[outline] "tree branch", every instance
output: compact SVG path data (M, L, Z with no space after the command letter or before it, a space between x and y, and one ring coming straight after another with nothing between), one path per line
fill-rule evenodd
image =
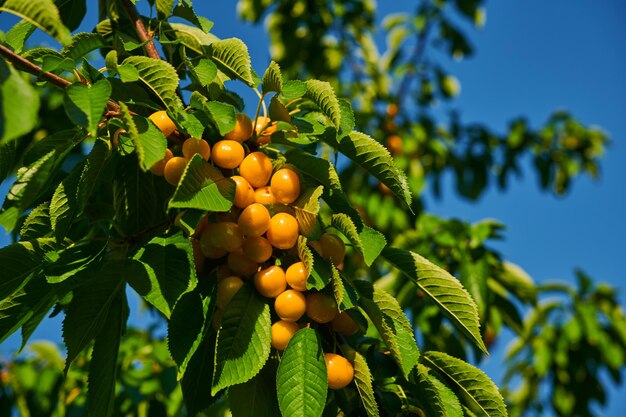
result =
M148 56L154 59L159 60L161 59L151 35L149 35L147 31L143 22L137 12L135 7L130 0L121 0L121 5L125 10L129 18L133 23L135 27L135 30L139 38L142 43L147 42L144 46L146 52Z
M15 53L8 48L0 44L0 55L4 57L6 61L10 62L18 70L31 74L60 88L64 89L71 84L71 82L53 73L43 71L40 67ZM111 100L108 100L107 105L107 109L111 112L119 112L120 108L118 104Z

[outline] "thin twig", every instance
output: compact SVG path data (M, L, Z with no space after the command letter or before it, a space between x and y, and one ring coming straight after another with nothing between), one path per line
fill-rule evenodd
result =
M71 82L53 73L44 71L38 66L15 53L8 48L0 44L0 54L18 70L31 74L60 88L64 89L71 84ZM120 108L118 104L111 100L107 101L107 110L113 112L119 112Z
M153 39L151 35L149 35L142 20L138 14L136 8L130 0L121 0L121 5L125 10L128 16L135 26L135 30L139 38L142 43L147 42L144 46L146 52L148 56L159 61L161 58L157 50Z

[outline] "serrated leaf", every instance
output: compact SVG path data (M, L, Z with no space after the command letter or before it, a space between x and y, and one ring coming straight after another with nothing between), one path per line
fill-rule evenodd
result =
M78 196L78 186L84 165L80 164L59 184L52 197L49 210L50 216L50 223L55 235L57 242L61 242L65 237L74 219L78 213L79 207L77 198Z
M306 94L307 90L307 86L305 82L298 80L290 80L283 83L282 87L281 96L287 100L293 100L302 97Z
M303 328L292 337L284 353L277 372L276 383L280 410L283 416L298 417L316 417L321 415L325 405L328 388L327 381L327 373L320 339L316 331L309 328Z
M95 33L82 32L74 35L69 43L65 46L61 52L61 54L73 61L83 58L88 53L94 50L106 47L107 45L104 39L99 35Z
M0 280L0 300L3 300L24 286L35 276L41 271L41 255L36 252L31 242L19 242L0 249L0 265L2 265L2 280Z
M171 355L178 367L178 378L180 379L185 373L188 364L205 336L205 331L204 329L210 300L207 298L203 298L197 290L183 294L179 299L175 305L168 323L168 347Z
M346 293L342 278L339 271L331 261L332 280L331 280L333 291L334 298L337 304L338 308L340 312L345 308L350 308L354 305L342 306Z
M70 31L76 30L80 25L86 14L86 0L54 0L59 10L59 13L64 24Z
M203 32L208 33L213 26L213 22L206 18L201 16L199 16L195 13L190 1L188 2L183 1L179 1L178 5L174 8L173 15L179 17L183 18L199 27Z
M236 294L230 302L224 312L222 317L215 354L215 365L211 393L213 395L225 388L238 384L246 382L255 376L261 370L268 359L271 347L271 321L269 307L251 285L244 285Z
M4 142L0 142L0 183L2 183L10 173L12 173L15 166L17 162L17 147L18 141L8 141Z
M217 75L217 68L213 61L207 58L200 58L196 65L192 64L190 60L187 60L187 65L192 75L201 86L206 86L212 82Z
M149 57L141 56L132 56L125 59L122 64L128 64L133 66L137 69L140 79L145 85L151 89L166 106L170 107L181 108L181 102L176 92L180 81L174 67L170 64L162 60L157 60Z
M94 241L92 242L79 244L59 251L49 251L44 256L43 268L46 279L49 283L56 284L75 276L82 271L95 265L101 258L107 246L101 242Z
M352 348L347 348L343 351L346 352L346 358L354 365L354 381L362 403L368 417L379 417L379 412L375 397L374 390L372 384L372 377L366 358Z
M181 231L173 235L165 237L156 236L137 251L133 258L141 263L145 269L145 273L134 274L128 277L128 282L140 295L169 319L171 312L181 295L196 288L197 280L194 264L192 247L190 242Z
M68 42L70 32L63 24L57 7L52 0L31 0L27 1L19 0L7 0L0 7L0 11L8 12L16 15L28 21L43 30L62 43Z
M391 189L393 193L410 207L412 197L404 171L397 167L394 160L384 146L364 133L354 131L342 138L338 144L333 142L327 135L322 136L323 140L356 163L377 179L382 183Z
M308 240L305 236L299 235L297 241L296 245L298 256L300 261L304 263L306 270L308 274L307 279L310 275L310 274L313 269L314 260L313 255L311 249L307 245ZM310 289L308 284L308 280L307 283L307 289Z
M17 54L21 54L23 51L24 45L26 41L32 34L36 28L36 26L26 20L22 20L15 24L5 35L5 41L13 50Z
M112 304L124 292L125 284L124 278L127 273L124 263L111 261L103 266L100 270L94 273L87 282L82 282L81 286L75 290L71 303L68 305L63 323L63 338L67 348L66 371L77 356L100 332L109 313Z
M532 303L536 302L538 290L529 274L518 265L511 262L503 262L503 272L499 274L495 274L494 278L506 288L522 300Z
M315 289L320 290L326 287L332 280L332 271L331 266L328 261L324 260L316 251L310 251L313 258L313 262L312 267L305 262L305 265L309 271L309 276L307 280L307 289Z
M98 417L110 417L114 411L115 390L117 370L117 363L122 335L124 331L128 315L128 306L123 292L117 292L111 303L104 325L96 337L89 367L87 398L89 416Z
M354 130L355 124L355 119L353 110L349 100L342 98L338 100L341 114L338 136L342 137L350 134Z
M147 119L140 116L132 115L127 107L124 103L120 103L120 110L128 132L134 143L140 166L145 173L157 162L163 159L165 155L167 146L167 140L159 128Z
M116 50L111 50L106 54L105 59L105 63L107 70L109 76L112 77L116 75L117 74L118 58L118 54Z
M175 2L175 0L156 0L156 7L159 19L165 20L166 19L172 14L172 10Z
M362 281L355 282L360 293L359 305L363 308L374 324L399 365L405 378L407 378L412 369L415 367L420 354L414 338L413 329L397 300L385 291L372 287L369 283Z
M360 232L350 217L346 214L342 213L338 213L333 215L331 219L331 225L341 231L359 251L363 255L365 263L370 267L386 245L386 240L383 234L361 223Z
M307 90L304 96L314 102L333 124L338 129L341 122L341 111L339 102L331 85L327 81L313 80L308 80L306 83Z
M473 411L491 417L507 416L506 406L502 397L496 385L480 370L461 360L441 352L430 351L424 353L421 358L421 362L440 373L445 379L458 392L463 393L460 397L461 401L465 404Z
M229 401L231 410L233 417L273 417L281 415L278 405L276 389L276 383L277 361L270 359L256 376L246 383L235 385L229 389Z
M485 353L489 354L480 335L478 312L475 302L458 280L447 272L416 253L402 249L392 248L383 249L384 258L413 281L441 310L444 315L470 340Z
M127 83L134 82L139 80L139 73L135 66L128 64L117 65L116 70L120 77L120 79L123 83Z
M421 407L429 416L436 417L462 417L462 413L460 405L453 392L448 389L446 394L444 391L445 385L433 376L429 374L429 368L421 364L418 364L415 379L415 393ZM457 403L458 408L454 407L453 401L446 401L452 403L448 407L442 398L443 395L452 396Z
M324 186L324 191L323 198L335 213L341 212L348 214L357 225L363 223L358 213L351 205L348 198L343 190L337 173L333 165L327 160L306 153L299 150L292 150L286 153L287 161L298 167L299 172L305 175L320 184Z
M50 222L49 207L49 203L42 203L31 211L20 228L20 239L23 241L27 241L42 238L49 234L52 230Z
M263 76L261 85L263 94L267 94L270 92L275 92L280 94L282 91L282 76L279 65L275 61L271 61L270 65L268 67Z
M219 170L208 163L199 155L199 154L195 154L187 165L180 182L172 198L169 203L169 208L189 208L217 212L224 212L229 210L232 206L232 200L234 199L235 187L234 181L223 176Z
M168 22L167 24L163 23L162 25L163 33L171 40L179 42L187 48L201 55L205 55L205 48L214 42L218 41L220 39L213 34L203 31L202 29L185 24Z
M108 100L111 96L112 90L111 84L105 79L102 79L89 86L79 82L68 86L65 90L65 100L64 100L66 112L70 119L76 124L85 127L92 136L96 134L98 125L102 119L103 114Z
M324 186L319 186L315 188L310 188L303 191L293 205L296 219L298 222L300 233L309 239L314 240L318 239L322 233L322 228L318 221L318 214L320 209L319 200L323 192Z
M230 38L213 42L207 47L207 51L212 60L217 64L218 68L231 78L240 79L251 87L255 86L252 74L251 62L247 47L239 38Z
M11 67L4 60L0 60L0 144L13 140L29 132L35 127L38 122L38 113L40 105L40 99L38 94L34 88Z
M185 373L181 381L181 387L184 400L187 411L187 415L194 416L214 403L217 398L211 395L211 383L213 372L213 363L215 347L215 332L208 332L194 353L190 360Z

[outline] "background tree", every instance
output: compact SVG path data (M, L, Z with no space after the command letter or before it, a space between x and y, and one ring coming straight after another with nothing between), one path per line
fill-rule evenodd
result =
M471 47L456 23L459 18L481 21L481 2L419 2L415 14L387 16L381 29L373 23L377 20L375 5L367 2L284 2L271 3L240 2L239 9L243 17L257 22L267 14L274 55L287 79L316 77L330 81L340 97L350 97L357 126L386 145L399 167L405 170L412 194L418 196L428 184L439 190L439 179L446 170L454 173L459 194L477 200L492 181L505 188L510 175L521 170L520 158L531 153L543 186L562 194L581 171L595 175L606 137L596 128L587 128L565 113L554 114L544 128L533 132L523 119L515 120L507 134L499 136L481 125L462 123L458 115L443 115L431 108L436 100L451 100L458 91L458 81L443 70L429 50L433 46L454 57L471 54ZM522 378L522 386L515 392L504 389L512 414L551 408L560 415L591 415L590 402L603 399L602 385L592 383L605 368L619 384L624 357L624 319L611 288L596 287L580 272L578 291L558 286L535 286L519 267L504 261L501 255L489 247L489 239L498 238L502 226L490 220L473 224L437 218L424 212L419 197L408 207L393 199L388 185L373 183L358 165L373 170L348 146L338 150L358 163L339 158L341 184L367 223L384 233L391 247L416 251L456 275L470 292L480 312L482 337L488 345L503 327L513 330L520 338L519 348L512 350L508 378ZM445 351L458 358L480 360L480 354L441 313L441 305L427 301L425 288L416 290L413 281L425 278L422 269L407 270L400 252L386 251L386 260L369 267L360 256L349 256L343 273L351 277L369 277L377 287L395 295L417 330L422 351ZM98 25L97 30L104 38L103 45L86 36L77 43L89 50L100 47L107 56L108 76L118 73L124 88L115 89L118 78L110 79L116 101L125 101L136 111L153 100L144 89L131 90L134 75L142 69L122 59L128 53L146 54L156 58L158 53L132 26L132 9L113 3L100 11L113 19ZM206 35L165 21L172 7L157 2L158 19L145 21L158 37L162 54L177 67L180 79L188 76L194 90L208 92L208 97L239 106L238 97L210 83L202 85L206 70L205 49L195 57L194 42L214 42ZM12 191L27 190L16 199L8 199L0 216L7 229L19 230L19 216L55 191L62 177L34 173L46 183L33 187L30 172L23 171ZM440 412L422 403L424 396L406 397L384 387L386 359L374 356L367 359L373 372L377 402L392 416L417 405L433 416ZM40 126L53 133L67 126L66 112L72 118L71 94L48 90L42 102ZM143 388L121 408L118 395L117 411L166 408L169 415L182 412L168 390L157 385L156 392ZM32 61L55 73L66 74L74 68L72 47L67 47L59 56L48 50L37 50ZM29 144L45 135L41 129L3 146L5 161L24 161L24 150L38 148ZM156 229L139 229L117 241L129 253L168 222L163 220ZM26 219L35 236L45 236L45 207L40 206ZM24 24L5 38L13 51L20 52L30 27ZM207 22L190 14L183 1L173 13L187 18L206 31ZM170 105L181 132L192 132L192 122ZM75 75L91 84L100 77L85 63ZM113 127L128 127L116 123L116 103L109 103L109 136L113 136ZM545 291L557 291L563 298L557 305L540 302ZM289 126L281 125L273 142L289 141ZM319 123L306 108L299 129ZM56 392L56 388L40 394L27 393L3 398L45 397ZM387 49L381 49L376 39L383 33L389 40ZM12 392L19 394L19 377L10 377ZM47 28L62 39L65 34L60 26ZM334 218L331 224L346 233L341 218ZM281 119L276 105L268 110L273 119ZM26 122L10 126L22 135ZM108 50L112 45L119 54L117 64ZM82 150L74 148L68 157L81 158ZM322 218L331 216L327 206L322 206ZM95 129L93 117L83 127ZM16 68L24 69L27 63L17 63L11 55ZM533 311L526 321L521 320L524 312ZM139 355L142 361L163 361ZM307 164L301 160L297 167L304 171ZM107 219L96 211L94 220ZM155 385L156 378L148 377L146 383ZM31 229L22 227L20 239ZM13 302L3 304L4 308L15 307ZM58 409L54 400L48 410ZM216 408L228 405L218 401Z

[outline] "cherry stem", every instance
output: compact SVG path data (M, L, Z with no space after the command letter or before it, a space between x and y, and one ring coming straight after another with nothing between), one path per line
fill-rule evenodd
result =
M137 10L130 0L121 0L121 5L125 10L129 18L135 26L135 30L139 38L142 43L146 42L144 48L148 56L159 61L161 58L157 50L152 36L148 33L141 17L138 15Z

